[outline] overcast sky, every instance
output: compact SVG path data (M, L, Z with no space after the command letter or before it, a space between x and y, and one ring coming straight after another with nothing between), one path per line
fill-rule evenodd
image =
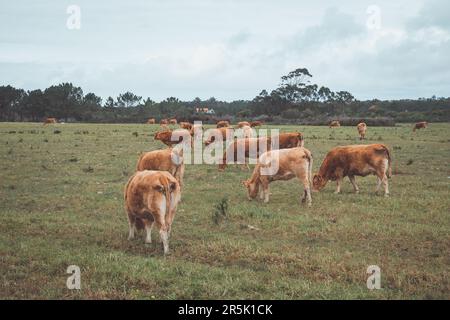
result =
M223 100L251 99L263 89L272 90L278 85L281 76L298 67L308 67L314 82L336 91L347 89L359 99L391 99L439 96L450 96L450 0L342 1L258 0L144 0L128 1L0 0L0 85L10 84L27 90L46 87L63 82L70 82L82 87L85 93L93 92L103 97L115 96L128 90L157 101L173 96L186 100L214 97ZM74 16L66 12L69 5L77 5L80 9L80 29L68 28Z

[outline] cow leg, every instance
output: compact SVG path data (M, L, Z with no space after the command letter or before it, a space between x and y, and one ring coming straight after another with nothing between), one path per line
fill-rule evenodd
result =
M337 187L335 192L334 192L335 194L339 194L341 189L341 186L342 178L337 178L336 183L337 183Z
M389 196L388 179L386 175L385 174L382 180L382 181L384 188L384 196L387 197Z
M380 188L382 181L382 180L378 175L377 178L377 183L375 191L376 195L377 194Z
M268 203L269 201L269 182L265 179L261 181L261 186L263 191L264 197L264 203Z
M262 187L259 191L259 194L260 200L264 200L264 196L265 196L263 188Z
M152 243L151 235L152 225L153 227L153 222L151 221L145 220L145 226L146 234L145 243L148 244Z
M165 255L169 253L169 244L168 227L164 218L165 217L157 216L155 220L155 222L159 230L160 235L160 239L163 245L164 255L165 253Z
M349 176L349 179L353 186L355 193L359 193L359 189L356 183L355 177L353 176Z
M136 228L135 223L135 218L130 215L132 214L128 213L129 229L128 241L134 239L135 235Z

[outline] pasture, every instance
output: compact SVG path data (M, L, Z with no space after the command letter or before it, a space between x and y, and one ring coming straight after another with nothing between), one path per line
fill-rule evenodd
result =
M171 254L164 257L155 231L152 244L145 246L142 232L131 242L127 240L128 226L123 206L123 187L133 173L140 153L166 147L152 138L159 125L132 124L128 125L58 124L44 127L39 123L0 123L0 298L53 299L201 299L423 299L450 298L450 124L432 124L426 129L412 133L412 126L403 124L396 127L368 127L366 143L385 143L393 155L393 176L390 180L390 198L374 194L376 177L357 178L361 194L354 194L348 179L344 180L342 194L334 195L335 183L329 183L321 193L313 193L312 208L299 204L302 188L297 180L271 183L271 202L248 201L241 182L252 174L238 166L230 166L221 174L214 165L186 165L185 186L175 219L170 243ZM356 127L343 127L281 126L282 131L300 130L305 136L305 147L313 152L315 173L326 154L333 146L359 143ZM66 284L68 265L78 265L81 269L81 290L67 290ZM369 290L366 286L368 265L378 265L381 269L381 290ZM215 206L226 198L228 205L225 217L214 218Z

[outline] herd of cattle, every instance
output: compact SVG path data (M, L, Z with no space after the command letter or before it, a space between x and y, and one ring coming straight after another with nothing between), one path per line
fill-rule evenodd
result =
M391 155L389 149L382 144L339 146L329 151L316 174L312 175L313 154L304 147L304 135L299 132L280 133L274 145L274 137L264 136L257 137L253 128L262 125L260 121L238 123L236 132L227 121L219 121L214 129L208 130L209 134L203 137L203 125L179 122L180 129L171 130L168 125L178 124L177 119L163 119L160 123L163 130L156 133L154 138L166 144L169 148L147 152L141 155L138 160L135 173L127 182L124 193L125 207L129 224L129 240L133 239L137 230L142 229L146 231L145 243L151 243L151 231L154 224L158 228L165 255L169 252L169 240L172 224L183 187L183 179L185 168L183 157L183 149L178 147L187 141L192 144L199 139L207 146L216 143L228 142L218 171L225 170L228 158L237 159L239 150L243 150L245 158L244 164L248 169L247 159L253 156L250 152L251 146L257 146L256 155L257 161L250 178L242 182L247 191L247 196L250 201L258 196L265 202L269 201L269 184L274 181L298 178L304 189L301 201L311 206L312 202L311 191L320 191L330 181L336 181L337 185L335 193L340 193L343 177L348 177L356 193L360 191L354 176L366 176L372 174L377 176L376 193L383 184L385 197L389 195L388 180L391 175ZM365 139L367 127L366 123L358 123L357 130L361 140ZM273 162L277 161L277 171L269 173L264 172ZM426 122L415 123L414 130L428 127ZM329 128L340 127L339 121L331 121ZM56 119L48 118L44 124L55 123ZM147 123L156 124L155 119L149 119Z

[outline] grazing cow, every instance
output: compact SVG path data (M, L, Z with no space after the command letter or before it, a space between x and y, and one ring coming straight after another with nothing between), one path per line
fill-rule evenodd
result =
M318 173L313 178L313 191L320 191L326 184L330 180L337 182L337 188L335 193L340 193L342 179L347 176L352 184L356 193L360 192L358 186L356 185L355 176L366 176L370 174L376 175L378 179L376 190L377 193L382 182L384 186L385 197L389 195L388 183L388 179L391 175L391 159L389 150L384 144L373 144L369 145L363 145L341 146L332 149L326 156L322 164Z
M188 122L180 122L179 124L181 128L188 130L191 130L192 128L192 124Z
M174 118L170 119L169 120L169 124L172 124L176 125L177 124L177 120Z
M330 122L329 127L330 128L340 127L340 125L339 121L335 120L334 120Z
M232 128L226 127L220 127L222 128L211 129L207 132L209 132L209 134L204 143L207 147L210 144L215 142L216 137L221 136L222 136L222 142L225 142L227 138L227 134L228 134L232 137L234 133L234 131Z
M153 118L149 118L147 121L147 124L155 124L156 122L157 121Z
M168 125L169 123L168 119L164 119L160 120L160 125Z
M250 127L254 128L253 127L261 126L262 124L262 122L260 121L254 121L250 122Z
M250 123L246 121L243 121L238 123L238 128L242 128L244 126L250 126Z
M216 125L217 128L225 127L229 127L230 125L229 121L225 120L221 121L218 121Z
M292 132L290 133L280 133L279 136L279 149L293 148L298 147L303 147L304 145L304 138L301 132Z
M161 150L157 150L143 153L140 157L137 163L136 171L151 170L165 171L170 172L172 176L176 178L179 183L181 188L183 187L183 181L185 165L184 166L183 152L182 148L174 147L176 148L169 148Z
M155 133L154 138L155 140L159 140L170 147L175 144L182 143L180 142L191 143L192 141L191 136L189 131L184 129L178 129L174 130L168 130L157 132Z
M415 132L417 128L418 129L427 128L428 124L427 122L423 121L424 122L419 122L415 124L413 128L413 132Z
M50 124L56 124L57 122L56 118L50 117L48 118L46 118L43 123L44 126Z
M364 140L365 138L366 131L367 129L367 125L363 122L362 122L357 125L357 129L360 136L360 140Z
M129 223L129 234L128 239L130 240L134 238L136 230L145 228L146 232L145 243L151 243L151 230L154 223L159 230L161 240L163 244L164 255L169 253L169 239L171 231L171 227L181 195L180 187L178 181L169 173L165 171L154 171L146 170L137 172L131 177L126 185L124 193L125 207Z
M219 171L224 171L227 166L227 159L233 160L240 163L244 160L244 165L249 169L248 165L246 160L250 158L257 159L259 155L271 149L271 139L268 137L260 137L258 138L250 138L236 139L229 145L224 153L223 157L222 162L219 166ZM238 154L238 150L242 150L244 153L243 155L245 159L240 159L237 157L241 155ZM255 154L251 154L251 150L255 152ZM253 149L250 148L253 144Z
M269 202L269 183L278 180L288 180L297 177L303 185L304 191L302 202L307 201L308 206L311 206L312 201L311 196L310 187L313 159L310 151L302 147L295 147L297 148L273 150L264 153L259 157L258 162L253 171L251 178L242 182L247 189L248 199L253 200L257 195L261 185L260 195L260 199L264 199L265 203ZM263 172L264 168L268 169L268 166L278 168L275 172ZM275 164L277 161L278 165Z

